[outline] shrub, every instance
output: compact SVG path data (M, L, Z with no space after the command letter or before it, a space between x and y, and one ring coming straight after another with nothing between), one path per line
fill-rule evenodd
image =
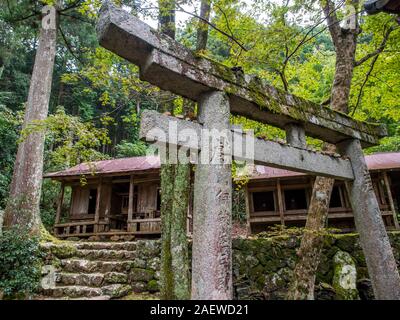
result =
M123 140L122 142L115 147L116 153L117 158L130 157L142 156L146 155L146 152L147 148L145 143L141 141L137 141L133 143L125 140Z
M245 222L247 218L246 213L245 196L245 192L246 192L243 188L238 190L234 188L232 195L233 199L232 204L232 215L233 221L241 222Z
M41 259L42 257L39 246L39 238L30 236L26 230L14 227L3 231L2 235L0 235L0 290L6 299L23 299L35 292L38 287L41 275Z

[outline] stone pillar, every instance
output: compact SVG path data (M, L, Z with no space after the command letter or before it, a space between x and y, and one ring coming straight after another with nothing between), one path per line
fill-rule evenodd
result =
M359 140L354 139L350 139L338 145L342 154L350 158L355 178L354 181L349 183L350 202L353 210L356 227L360 235L360 240L365 256L369 274L371 279L376 299L400 300L400 279L393 253L373 188L372 183Z
M286 140L288 144L294 147L303 148L307 147L306 146L306 142L305 133L304 127L301 125L292 123L288 125L287 125L285 129L286 133Z
M231 140L218 137L214 134L211 139L217 139L217 143L213 143L207 156L210 164L201 163L201 158L205 156L204 134L202 138L202 147L195 175L194 196L192 274L192 299L217 300L232 299L233 295L232 284L232 248L231 237L232 219L231 215L232 197L231 163L222 163L223 154L231 152ZM224 130L230 134L229 116L230 112L228 97L222 92L215 91L203 95L199 100L199 122L203 124L203 129L211 129Z

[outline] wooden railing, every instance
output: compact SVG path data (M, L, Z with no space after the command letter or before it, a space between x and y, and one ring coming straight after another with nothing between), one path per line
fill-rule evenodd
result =
M146 219L133 219L129 221L128 222L128 231L130 231L136 233L160 233L161 231L161 218L150 218Z
M81 221L64 223L56 224L54 227L54 232L56 236L61 237L66 237L83 236L89 234L95 234L101 232L105 232L109 231L109 223L104 221L97 222L93 220L94 221Z
M250 213L249 223L269 223L271 224L280 223L281 219L279 213L280 212L269 212L263 214L259 212ZM354 218L353 213L350 208L331 208L328 215L328 219L335 219ZM284 220L289 222L290 221L305 221L307 218L307 210L291 210L287 211L284 211ZM389 210L383 210L386 208L381 208L381 213L383 218L389 218L393 216L393 212Z
M128 231L139 233L161 233L161 220L159 212L155 211L145 213L134 213L131 220L128 220Z
M114 216L110 216L97 222L95 220L73 221L65 223L59 223L54 226L54 234L58 237L64 238L67 237L77 237L103 234L117 234L121 233L130 234L161 234L161 218L156 216L160 214L155 211L147 213L133 213L133 220L128 220L125 214L126 220L122 219L118 214L118 217ZM115 221L119 221L117 229L111 229L113 224L115 228Z

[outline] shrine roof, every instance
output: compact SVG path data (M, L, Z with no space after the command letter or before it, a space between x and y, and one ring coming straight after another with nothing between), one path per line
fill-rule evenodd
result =
M100 161L90 163L83 163L68 169L61 171L46 174L45 178L58 178L97 174L103 175L112 174L126 174L138 172L157 171L160 167L160 158L153 156L144 156L142 157L134 157ZM369 171L390 170L400 169L400 152L388 152L386 153L377 153L365 157ZM265 179L283 177L305 176L306 174L282 169L274 168L266 166L256 165L251 179Z
M87 175L98 174L102 175L111 174L117 174L119 173L124 174L154 170L158 170L160 167L160 159L155 156L144 156L140 157L135 157L123 158L108 160L98 161L87 163L82 163L80 164L65 170L46 174L44 177L49 178L57 178L66 177Z
M400 152L387 152L385 153L378 153L364 156L369 170L370 171L391 170L396 169L400 169ZM251 179L260 179L279 178L301 176L307 176L307 174L293 171L270 167L257 165L256 164L254 172Z

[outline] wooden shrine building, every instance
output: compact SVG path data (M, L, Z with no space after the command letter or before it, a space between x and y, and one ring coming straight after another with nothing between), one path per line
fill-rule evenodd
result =
M90 164L81 164L66 170L45 175L45 177L60 181L62 185L58 205L54 233L59 238L74 237L88 237L96 235L128 235L152 237L160 235L160 181L159 174L160 162L158 157L133 157L119 159L94 162ZM70 202L66 201L67 188L69 188Z
M57 212L54 233L59 238L75 237L89 237L95 235L132 235L138 237L160 237L160 179L159 175L160 163L157 157L134 157L94 162L90 165L82 164L66 170L45 175L45 177L60 181L62 185ZM248 233L264 232L268 226L279 224L290 226L304 226L315 177L302 173L256 165L246 188L246 208ZM390 229L399 228L396 214L399 212L400 200L400 153L380 153L372 155L365 156L385 224ZM348 231L354 229L353 216L344 181L336 181L332 194L328 219L328 226ZM191 233L192 200L188 215L188 229ZM66 201L66 194L70 194L70 202Z
M304 226L307 218L307 211L310 201L315 177L306 174L263 166L255 166L254 172L246 188L246 200L247 222L248 232L257 233L265 230L267 226L278 224L289 226ZM377 153L365 157L385 225L389 229L399 229L397 217L400 207L400 153ZM345 182L336 180L331 197L328 218L328 227L337 228L346 231L355 230L353 215Z

